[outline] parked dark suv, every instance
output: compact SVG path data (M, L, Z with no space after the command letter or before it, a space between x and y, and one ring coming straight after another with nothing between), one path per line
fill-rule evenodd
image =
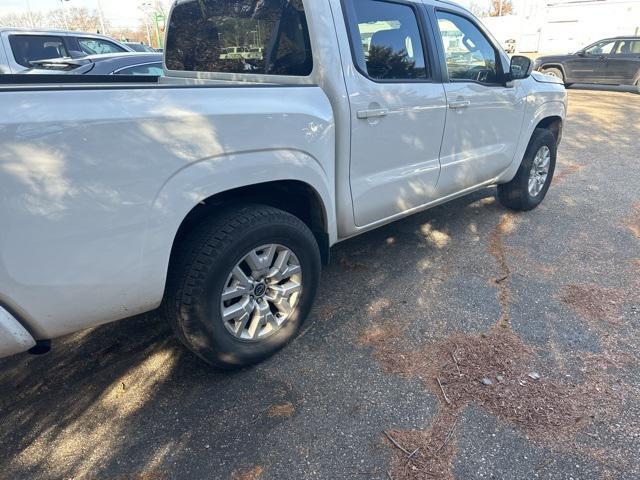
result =
M535 60L534 67L538 71L561 78L567 86L576 83L584 83L640 86L640 37L617 37L599 41L573 54L541 57Z

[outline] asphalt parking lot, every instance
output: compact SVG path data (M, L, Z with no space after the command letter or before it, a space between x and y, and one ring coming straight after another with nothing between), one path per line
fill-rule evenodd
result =
M0 478L5 479L303 479L640 479L640 121L640 96L632 93L570 90L570 109L554 183L544 204L533 213L511 214L497 204L491 188L336 246L331 265L324 271L317 304L301 337L278 356L255 368L230 374L212 371L181 347L155 313L72 335L55 343L55 350L43 357L19 356L0 361Z

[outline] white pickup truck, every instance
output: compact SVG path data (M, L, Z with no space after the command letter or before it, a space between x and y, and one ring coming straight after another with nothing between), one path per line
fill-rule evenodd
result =
M495 184L500 202L511 210L531 210L543 200L551 183L567 105L566 92L557 79L531 71L531 62L522 56L510 59L472 14L450 2L431 0L179 0L172 9L166 41L165 76L158 84L85 79L84 83L49 84L41 77L0 77L0 226L0 356L18 353L59 336L161 307L183 344L206 361L218 367L236 367L257 362L278 350L295 336L312 306L321 268L333 244L411 214ZM225 53L236 47L259 54L231 58Z

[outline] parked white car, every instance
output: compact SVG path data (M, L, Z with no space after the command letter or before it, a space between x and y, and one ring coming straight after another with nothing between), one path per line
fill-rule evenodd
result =
M134 52L132 48L109 37L102 35L72 31L54 30L35 30L12 28L0 28L0 74L21 73L33 67L32 62L36 61L63 58L76 58L88 55Z
M0 355L28 350L38 342L161 307L183 344L206 361L218 367L234 367L255 363L274 353L295 336L312 307L322 263L328 261L331 245L398 219L495 184L500 202L508 208L525 212L541 204L551 184L567 106L565 87L556 79L531 71L531 62L522 56L509 59L493 38L468 11L443 1L347 0L244 1L240 10L236 0L181 0L172 8L165 54L165 77L155 84L90 83L92 79L77 75L74 84L43 84L43 77L0 86L3 111L0 127ZM262 58L220 59L225 48L261 42Z

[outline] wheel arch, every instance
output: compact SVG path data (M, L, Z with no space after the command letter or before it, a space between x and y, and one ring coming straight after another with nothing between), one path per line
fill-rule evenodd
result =
M222 207L244 203L252 203L265 205L280 209L297 217L305 223L314 234L321 252L323 262L328 263L330 246L329 223L328 213L321 196L317 190L309 184L299 180L277 180L239 187L214 194L194 206L184 218L174 237L170 260L170 266L175 253L176 249L193 228L205 218L216 214Z
M496 183L501 184L511 181L515 176L520 166L522 159L534 133L537 128L542 128L555 129L556 138L559 142L562 137L562 128L564 120L566 116L566 106L563 100L555 99L538 104L529 119L525 122L516 152L514 156L514 160L509 167L497 178Z
M335 196L333 152L326 151L326 158L317 158L308 152L295 149L271 149L265 150L239 152L206 159L192 163L174 173L159 189L150 206L140 253L140 263L137 267L137 281L144 286L150 301L150 310L160 305L165 294L176 247L197 221L207 215L211 215L228 203L247 203L262 204L282 209L297 216L310 227L317 239L324 261L328 262L329 248L336 241Z
M563 125L563 118L559 115L551 115L546 117L539 121L534 130L540 128L547 129L551 131L554 135L558 144L562 141Z
M546 63L537 68L539 69L538 70L544 73L544 70L551 68L555 68L559 69L562 73L564 78L564 81L567 82L567 76L566 71L564 67L561 63Z

